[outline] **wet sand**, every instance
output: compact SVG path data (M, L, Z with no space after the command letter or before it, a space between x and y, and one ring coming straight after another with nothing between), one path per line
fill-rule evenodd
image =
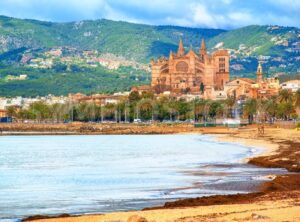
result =
M265 135L258 136L256 126L237 129L215 128L191 130L191 133L224 134L226 136L219 136L218 140L242 143L246 145L250 145L254 147L264 147L266 151L262 154L249 159L248 162L257 166L266 167L285 168L291 173L279 176L271 175L274 179L271 181L263 183L256 192L247 194L227 195L218 195L207 197L194 198L175 201L167 203L163 206L155 207L143 211L131 212L119 212L103 215L88 215L76 217L69 217L66 215L60 218L35 220L41 222L74 222L127 221L130 216L135 215L143 216L149 221L175 221L186 222L211 221L300 221L300 174L298 174L300 170L300 132L293 129L284 129L269 127L265 128ZM23 221L29 221L35 218L31 218ZM188 131L182 132L187 133Z
M300 221L300 214L298 213L300 209L300 192L291 192L293 193L288 193L284 196L280 193L276 193L272 194L272 197L268 196L261 196L262 200L258 199L250 203L245 203L225 205L224 204L218 205L201 206L193 207L188 207L172 209L162 209L147 211L125 212L119 212L103 215L95 215L75 217L58 218L37 220L37 221L50 222L118 222L127 221L131 216L136 215L146 218L147 221L166 222L182 222L219 221L225 222L226 221Z

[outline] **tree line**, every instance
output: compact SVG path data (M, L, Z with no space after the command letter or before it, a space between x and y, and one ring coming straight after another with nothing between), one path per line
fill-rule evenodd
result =
M28 107L19 109L13 106L8 107L8 115L20 121L29 120L40 122L67 122L71 121L96 122L112 121L119 122L132 122L136 119L143 121L187 121L206 122L213 121L218 118L240 118L247 119L251 123L259 119L265 121L273 121L277 119L289 120L298 118L297 109L300 109L300 89L295 94L287 90L281 90L279 95L266 99L255 99L237 100L232 97L219 101L196 99L189 101L185 99L178 99L170 97L155 97L151 92L144 92L140 94L137 92L131 92L129 96L122 98L117 104L111 103L103 105L90 102L78 103L55 104L49 105L41 101L30 104Z

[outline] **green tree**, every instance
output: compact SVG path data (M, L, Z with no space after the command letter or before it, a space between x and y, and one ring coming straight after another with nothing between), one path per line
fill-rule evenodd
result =
M175 102L175 106L177 110L179 115L179 119L182 120L187 120L185 119L190 118L190 116L188 116L188 114L192 109L189 103L184 100L185 99L181 99Z
M130 103L134 103L139 101L141 98L138 92L136 91L132 91L129 95L128 99Z
M205 115L205 107L207 103L207 100L200 99L202 100L197 99L193 102L195 102L195 109L194 107L195 117L196 121L200 121L200 120L204 121Z
M137 105L137 112L138 112L137 116L142 119L145 120L154 119L154 101L150 99L142 99Z
M285 103L293 101L293 95L289 90L285 89L284 89L280 91L278 97L279 102L285 102Z
M254 119L254 115L256 114L257 110L257 100L255 99L248 99L245 103L243 107L243 111L244 115L248 117L249 124L252 124Z
M37 102L36 102L30 105L29 110L29 112L33 113L33 116L34 114L36 120L40 121L48 119L51 117L51 113L50 108L48 105L41 101Z
M57 62L57 64L56 62L52 68L57 72L65 72L67 69L67 65L60 62Z
M235 105L236 101L234 97L228 97L225 101L226 106L228 110L229 116L230 117L232 118L233 116L233 109Z
M7 107L7 116L12 117L17 117L18 112L16 107L14 106L11 106Z
M223 108L220 101L214 101L210 104L209 111L209 116L214 119L215 118L223 114Z
M288 103L284 103L283 106L283 111L285 118L285 119L289 119L291 116L292 113L293 115L296 111L295 112L295 108L292 102L286 102Z
M18 114L18 117L22 120L34 120L36 117L30 110L26 109L21 109Z
M273 97L265 101L265 105L264 103L266 113L267 113L269 120L271 120L275 117L276 117L278 109L278 105L276 101L276 97Z
M149 92L143 91L141 95L141 98L146 99L154 99L155 97L153 93L151 92Z
M295 94L295 103L296 109L299 108L300 108L300 89L298 89Z

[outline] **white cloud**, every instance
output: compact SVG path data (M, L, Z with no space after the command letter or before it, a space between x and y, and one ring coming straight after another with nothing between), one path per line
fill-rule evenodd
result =
M216 28L218 27L217 22L216 16L215 16L208 12L208 11L205 6L201 4L198 4L194 6L193 5L191 9L193 14L193 20L190 22L193 22L195 24L209 27Z
M253 15L247 12L233 12L228 14L228 19L232 22L230 23L236 26L241 25L243 25L241 26L252 24L258 24L261 22L257 19L259 18L254 18Z

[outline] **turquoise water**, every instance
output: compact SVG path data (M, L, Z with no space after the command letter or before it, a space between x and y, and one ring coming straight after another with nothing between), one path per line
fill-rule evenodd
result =
M80 214L106 212L118 210L124 210L139 209L160 204L174 199L216 194L246 192L261 181L261 175L277 172L281 170L262 169L241 163L241 159L259 152L259 150L239 145L214 141L211 136L191 135L130 135L114 136L36 136L0 137L0 219L16 219L31 215L54 215L62 213Z

